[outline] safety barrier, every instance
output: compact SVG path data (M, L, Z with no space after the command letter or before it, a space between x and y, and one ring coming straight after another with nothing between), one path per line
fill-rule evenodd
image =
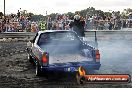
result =
M6 32L4 33L0 33L0 38L28 38L32 37L37 33L25 32Z
M7 32L5 33L0 33L0 42L3 41L29 41L30 40L34 38L32 37L34 37L36 33L26 32Z
M126 40L132 40L132 30L126 30L128 31L124 30L108 30L110 31L106 30L101 30L97 31L91 30L93 31L86 31L85 34L86 37L95 37L95 31L96 33L97 39L100 40L112 40L110 39L114 40L112 39L116 40L121 39L126 39L124 40L128 39Z
M102 40L117 39L132 39L132 31L130 30L125 31L127 30L91 30L89 31L85 31L85 34L86 38L91 37L91 38L95 37L95 32L98 40ZM24 40L28 40L32 39L35 35L37 33L25 32L8 32L4 33L0 33L0 39L13 39Z

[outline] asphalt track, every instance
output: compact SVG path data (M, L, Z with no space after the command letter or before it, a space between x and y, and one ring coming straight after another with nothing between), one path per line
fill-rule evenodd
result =
M71 76L62 77L62 79L58 80L56 79L52 80L48 80L43 77L36 77L35 74L35 68L29 63L27 59L26 46L26 42L0 42L0 88L42 88L46 87L55 88L55 87L60 88L100 88L132 88L132 84L131 83L127 84L93 84L77 85ZM100 41L98 42L99 48L101 55L101 63L102 65L99 71L97 71L97 73L102 74L128 74L132 75L132 68L131 70L132 64L132 53L131 55L132 49L132 41L128 40L113 40L105 41L107 40L103 41Z

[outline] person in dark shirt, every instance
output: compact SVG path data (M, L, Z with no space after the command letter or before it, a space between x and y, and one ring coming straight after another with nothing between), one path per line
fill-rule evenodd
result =
M85 36L84 31L85 22L83 18L82 16L81 18L81 16L77 14L77 15L74 16L74 22L71 22L69 26L71 26L69 27L73 29L73 31L74 31L79 35L77 36L84 37Z
M18 9L17 17L20 18L20 11Z

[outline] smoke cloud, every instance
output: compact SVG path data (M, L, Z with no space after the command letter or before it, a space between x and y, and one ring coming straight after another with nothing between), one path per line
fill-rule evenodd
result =
M38 40L41 41L40 43L39 42L41 48L45 51L49 53L49 59L50 61L48 62L53 63L61 63L76 62L90 61L94 60L92 58L92 54L89 49L82 50L80 44L81 46L81 42L80 41L74 33L70 32L60 32L56 33L51 33L41 36L42 38L43 36L42 40ZM42 42L42 45L41 43Z

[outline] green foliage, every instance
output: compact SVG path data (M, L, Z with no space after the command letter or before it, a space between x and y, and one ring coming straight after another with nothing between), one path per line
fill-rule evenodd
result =
M56 18L57 13L53 13L49 15L51 18L51 20L57 19Z
M66 15L70 17L72 19L73 19L74 13L70 12L66 13Z
M128 8L123 10L125 11L123 12L126 12L126 14L132 13L132 9Z
M126 10L125 8L121 14L122 18L127 19L129 14L132 13L132 9L128 8Z
M4 13L0 12L0 16L3 16L3 14Z
M31 20L34 21L46 20L46 17L40 14L38 15L32 15Z
M2 19L3 14L4 13L0 12L0 19Z
M107 17L111 17L112 15L112 13L108 12L104 12L104 13Z
M89 8L79 11L77 11L74 13L71 12L65 13L65 15L70 17L72 20L74 16L76 13L79 13L81 16L86 17L86 15L91 16L96 15L100 16L104 18L107 17L111 17L112 13L110 12L104 12L100 10L97 10L93 7L89 7ZM21 10L21 14L27 17L31 20L33 21L46 20L49 15L51 17L51 20L57 19L56 18L57 13L53 13L51 14L46 16L40 15L42 14L37 15L30 12L27 12L27 10L23 10L22 12ZM125 8L121 14L119 13L122 17L123 18L129 18L127 17L128 15L128 14L132 13L132 9L131 8L127 8L126 10ZM3 15L2 11L1 13L0 11L0 17L4 16Z

